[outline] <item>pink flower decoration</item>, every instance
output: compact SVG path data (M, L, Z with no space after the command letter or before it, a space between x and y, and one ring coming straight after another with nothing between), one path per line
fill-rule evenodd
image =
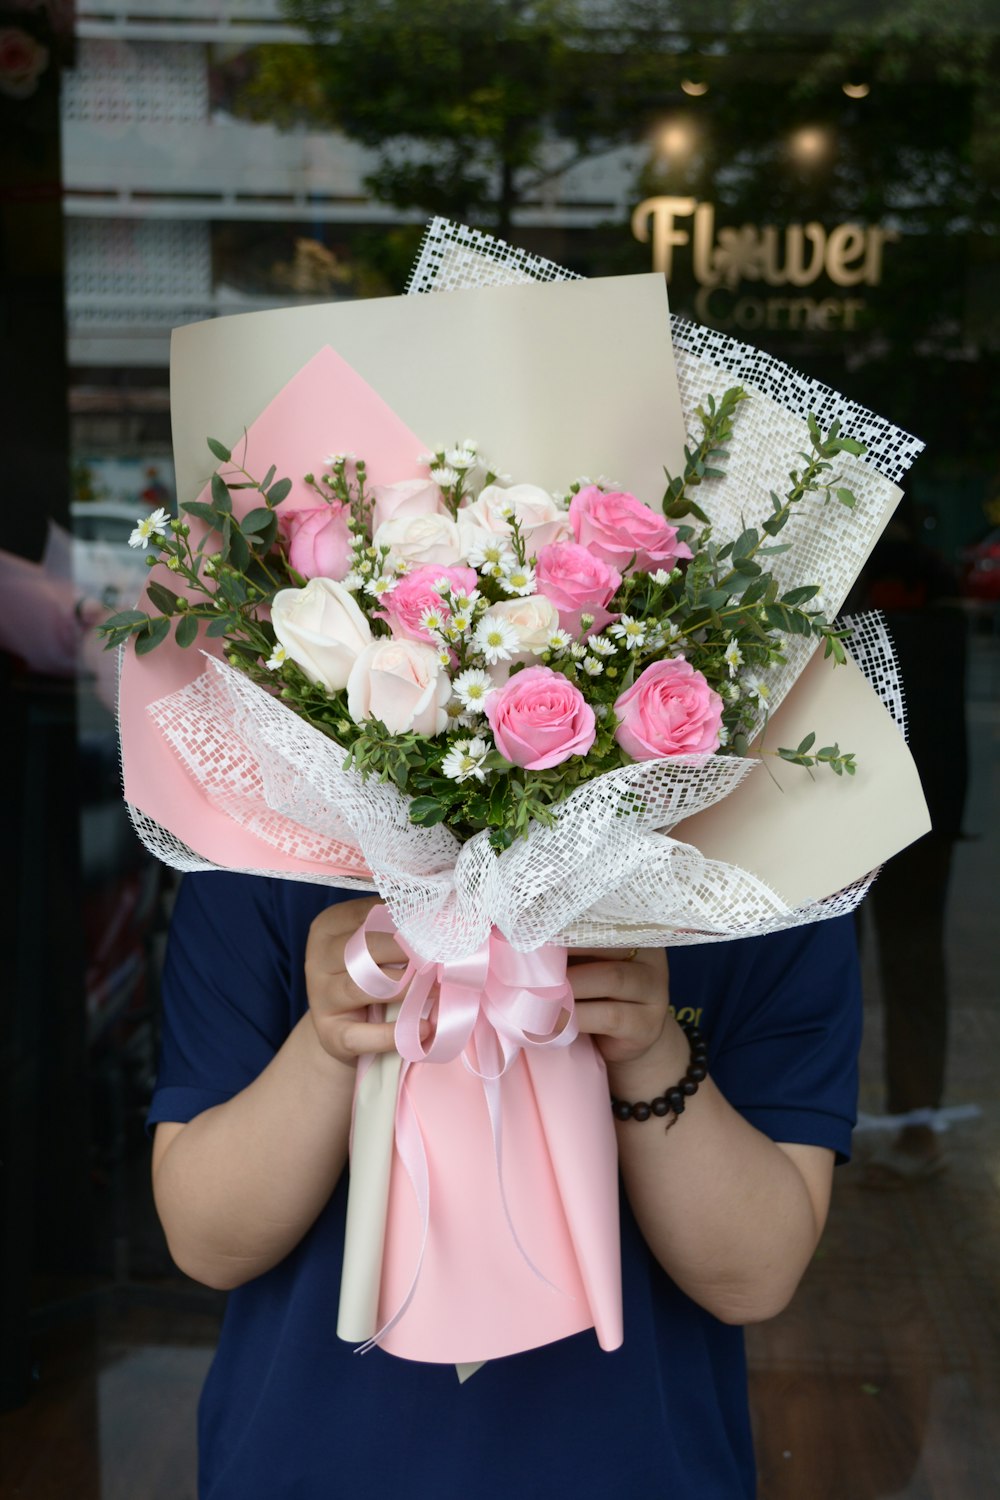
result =
M597 556L620 570L625 568L635 552L634 570L646 572L670 571L678 560L692 558L690 546L677 540L677 529L628 492L604 492L592 485L583 488L572 498L569 511L570 519L577 542L587 547Z
M352 559L350 534L343 508L339 503L325 504L282 512L281 525L291 567L305 578L323 577L340 582L350 571Z
M512 676L503 686L486 698L485 709L499 753L510 762L529 770L539 770L554 766L574 755L585 755L594 743L596 732L594 712L576 686L558 672L540 666L526 668Z
M433 638L421 622L421 616L429 608L439 609L445 617L449 614L448 607L434 586L442 578L448 579L453 593L461 592L470 593L478 586L478 576L473 568L428 564L415 569L402 577L393 590L382 597L382 608L376 613L389 623L393 636L433 643Z
M536 564L536 590L549 598L559 611L560 625L574 635L580 635L580 617L583 612L595 616L590 631L599 631L616 617L605 609L622 582L620 573L585 547L573 542L559 542L543 547L538 554Z
M615 740L633 760L710 753L719 747L723 704L720 695L711 688L705 678L682 657L652 663L643 671L633 685L613 705L619 722L615 732Z

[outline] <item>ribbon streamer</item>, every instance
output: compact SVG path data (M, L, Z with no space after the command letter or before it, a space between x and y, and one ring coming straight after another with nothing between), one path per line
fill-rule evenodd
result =
M365 1352L376 1345L404 1315L417 1288L427 1242L431 1208L428 1167L420 1124L407 1087L408 1070L417 1062L446 1063L461 1057L464 1066L482 1082L491 1128L500 1197L509 1229L519 1252L535 1275L556 1292L560 1291L530 1259L517 1234L504 1189L503 1176L501 1079L523 1049L566 1047L578 1036L572 991L566 975L566 949L548 945L527 955L512 949L496 929L470 956L446 962L425 959L399 934L386 907L377 904L348 941L344 952L347 971L358 987L378 1003L401 1001L395 1027L395 1044L402 1058L395 1121L395 1145L414 1192L421 1224L421 1241L413 1277L401 1304L381 1328L355 1352ZM387 975L372 958L367 941L369 932L391 933L408 958L401 975Z

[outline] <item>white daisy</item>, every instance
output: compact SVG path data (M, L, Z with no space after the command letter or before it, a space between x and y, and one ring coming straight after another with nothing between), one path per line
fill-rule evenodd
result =
M471 627L471 615L468 611L460 610L453 613L451 617L451 625L457 636L466 633Z
M273 649L270 657L266 660L265 665L269 670L274 671L280 669L287 659L287 652L284 646L280 643L276 643Z
M437 465L430 470L430 478L443 489L449 489L458 483L460 475L456 469L448 465Z
M653 582L661 586L666 586L671 580L671 573L663 569L658 569L650 575Z
M349 591L354 592L362 588L364 584L364 579L358 572L350 571L341 582L341 586Z
M572 638L566 630L559 628L550 635L546 644L546 649L554 653L563 653L572 645Z
M616 645L604 635L598 634L590 637L587 644L591 652L600 657L608 657L615 654L617 649Z
M587 647L583 644L579 642L573 642L570 646L570 653L575 660L582 660L587 654Z
M369 594L380 598L384 595L390 593L396 586L398 581L395 577L379 574L369 579L364 585L364 591Z
M481 781L485 779L482 763L488 753L489 748L485 740L478 736L469 740L457 742L449 751L442 761L441 771L451 779L461 782L473 777Z
M762 680L754 674L748 674L743 680L742 686L747 694L756 699L761 706L766 706L769 695L769 687L766 681Z
M719 748L725 748L729 743L730 737L729 732L725 725L720 725L719 732Z
M421 626L433 634L437 634L444 631L448 622L448 617L444 610L430 606L421 612L420 619Z
M743 656L738 641L731 636L724 653L724 659L728 666L730 679L734 678L738 669L743 663Z
M468 548L467 560L469 565L481 571L487 571L496 576L505 575L518 565L516 557L503 538L497 537L484 533L481 539L474 540Z
M128 545L133 548L142 548L144 551L152 540L157 540L165 535L169 525L169 516L167 511L161 507L146 516L139 518L128 540Z
M489 693L495 690L495 685L489 674L480 669L470 668L460 673L452 684L454 693L466 710L482 710Z
M535 570L528 566L515 565L511 570L501 581L501 585L506 593L524 597L535 592Z
M465 448L455 448L447 451L445 458L447 465L457 471L462 472L474 466L477 461L476 453Z
M644 645L646 640L646 623L627 614L623 614L618 621L609 627L609 633L616 638L622 640L630 647L640 647Z
M604 663L596 657L586 655L582 663L583 669L589 676L594 677L600 676L604 671Z
M484 616L477 625L473 635L473 640L477 649L485 658L488 664L493 665L500 661L510 660L519 647L519 636L516 628L501 616Z

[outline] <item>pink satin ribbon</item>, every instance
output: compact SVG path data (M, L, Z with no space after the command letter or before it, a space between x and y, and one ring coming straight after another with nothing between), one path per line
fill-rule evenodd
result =
M385 1004L403 998L395 1025L395 1044L403 1060L396 1109L395 1144L414 1191L422 1227L421 1244L411 1285L401 1305L359 1352L370 1350L401 1319L415 1294L425 1250L430 1216L430 1186L423 1138L407 1085L408 1068L417 1062L446 1063L461 1057L465 1067L482 1081L491 1127L500 1196L509 1229L521 1255L535 1274L552 1287L524 1250L510 1214L503 1183L501 1079L523 1048L567 1047L578 1034L572 991L566 975L567 950L549 944L528 954L515 951L495 929L477 951L460 960L439 963L417 954L396 929L385 906L376 906L346 944L345 963L352 980L374 1001ZM368 932L391 933L409 960L401 975L387 975L372 958L367 945ZM420 1035L427 1022L427 1037Z

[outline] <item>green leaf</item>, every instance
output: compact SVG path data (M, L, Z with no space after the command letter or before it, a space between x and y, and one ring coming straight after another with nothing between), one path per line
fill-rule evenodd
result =
M735 572L743 576L754 577L759 576L762 570L760 565L754 558L746 557L741 557L734 560L733 568Z
M101 633L106 633L115 630L129 628L142 622L149 618L145 612L135 609L130 609L115 614L107 618L99 628Z
M250 546L238 525L234 525L232 529L229 556L233 566L241 573L247 566L250 559Z
M222 462L229 462L232 456L231 450L224 445L219 440L209 437L207 441L208 446L213 455Z
M177 612L177 601L178 597L174 591L168 589L158 582L151 581L147 587L147 594L151 602L162 614L169 617Z
M198 618L190 613L184 613L178 620L175 631L175 638L178 645L185 648L193 644L198 634Z
M850 489L845 487L837 487L835 493L838 500L849 509L855 509L857 502L856 497Z
M149 653L165 639L170 629L170 623L168 619L161 617L151 621L148 628L136 634L135 643L136 654L141 656Z
M206 629L206 636L210 638L216 638L223 637L233 624L233 620L230 615L226 614L218 617L210 621Z
M216 472L211 478L211 492L214 509L223 514L229 514L232 509L232 502L228 487L220 475Z
M815 741L816 736L814 732L810 732L800 743L798 747L798 752L803 755L810 750Z
M272 464L269 468L264 478L261 482L259 487L262 492L266 492L268 488L273 482L276 471L276 467Z
M733 547L733 554L734 560L746 557L756 549L759 543L759 534L755 528L750 528L745 530L736 540Z
M283 478L272 485L267 491L267 499L270 505L277 506L288 496L292 487L292 482L290 478Z
M804 586L790 590L781 596L781 603L791 606L797 606L815 597L819 592L818 586Z
M216 531L219 525L219 518L215 509L203 502L194 501L183 503L180 509L208 523Z
M411 822L420 826L431 826L443 821L447 810L436 798L428 796L414 798L411 802L409 809L409 817Z

